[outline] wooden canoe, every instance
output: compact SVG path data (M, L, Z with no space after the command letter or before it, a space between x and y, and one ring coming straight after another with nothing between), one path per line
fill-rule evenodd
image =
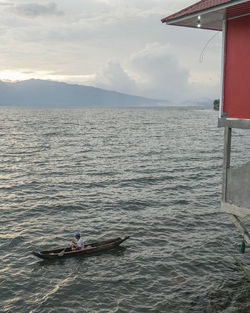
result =
M44 259L50 260L54 259L58 259L75 256L83 255L87 255L98 252L112 249L118 246L123 242L129 238L129 236L127 236L123 238L118 237L118 238L102 241L89 244L85 244L85 245L84 249L80 250L76 250L72 251L71 248L59 248L51 250L44 251L38 252L33 251L32 254L39 258Z

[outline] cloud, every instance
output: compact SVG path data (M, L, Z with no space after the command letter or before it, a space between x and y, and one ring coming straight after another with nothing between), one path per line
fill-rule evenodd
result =
M8 2L2 2L1 0L0 5L1 6L10 6L12 5Z
M199 101L204 99L213 97L218 91L217 85L210 84L198 80L194 81L192 71L180 64L176 55L171 51L171 47L166 44L162 44L155 42L146 45L144 48L130 55L122 64L118 61L114 61L110 60L104 65L102 69L95 74L88 83L97 87L109 89L129 94L170 101L172 103L180 103L187 100ZM195 77L199 77L198 73Z
M207 46L204 62L199 63L199 57L204 46L214 33L208 31L194 30L163 25L160 19L189 4L191 0L172 1L168 0L61 0L0 0L0 39L2 43L0 65L0 70L23 71L27 69L34 73L34 77L47 78L47 73L51 73L51 79L61 80L94 86L136 95L171 100L203 96L218 97L218 80L220 69L221 41L219 35ZM63 15L63 18L50 18ZM48 17L45 24L43 17Z
M135 92L136 88L136 84L132 77L130 77L128 73L122 68L121 64L117 61L115 61L109 60L104 66L95 76L94 81L95 85L101 88L107 89L111 89L111 86L115 87L115 90L120 92L124 92L132 94Z
M103 69L96 74L94 84L99 87L107 89L114 89L114 90L131 94L153 98L168 100L179 99L181 94L187 92L188 88L188 80L189 74L188 70L180 66L176 57L169 52L169 47L166 45L161 45L158 43L152 43L147 45L142 49L131 55L122 65L117 61L108 61L103 68Z
M44 4L28 3L16 5L14 9L16 14L21 16L26 17L32 18L40 16L59 16L63 14L63 11L59 10L54 2L50 2L46 4Z
M180 65L176 56L172 54L168 45L156 43L150 43L145 46L145 48L135 53L131 56L129 65L132 71L134 71L137 77L137 83L146 96L162 98L162 99L179 98L180 90L185 93L188 88L188 83L189 71Z

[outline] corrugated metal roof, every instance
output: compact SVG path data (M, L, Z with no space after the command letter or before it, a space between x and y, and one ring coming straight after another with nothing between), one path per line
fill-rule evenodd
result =
M215 7L222 4L230 2L234 2L231 0L202 0L184 9L169 16L162 19L162 22L167 22L165 21L171 20L176 18L185 16L196 12L205 10L210 8Z
M202 0L180 11L162 19L162 22L172 25L188 27L199 27L205 29L222 30L223 21L224 19L250 13L250 1L244 0ZM198 16L201 16L201 20L198 20Z
M242 15L248 13L250 13L250 1L245 1L247 2L243 3L233 6L227 8L227 18L229 18Z

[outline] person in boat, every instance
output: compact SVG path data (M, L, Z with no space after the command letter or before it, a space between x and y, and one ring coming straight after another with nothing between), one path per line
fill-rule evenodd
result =
M71 245L71 249L74 251L75 250L80 250L84 249L84 242L82 238L81 237L79 232L76 232L75 236L76 240L76 243L74 240Z

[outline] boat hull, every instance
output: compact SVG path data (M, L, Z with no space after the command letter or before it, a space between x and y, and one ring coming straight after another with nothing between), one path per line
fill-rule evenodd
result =
M118 237L118 238L102 241L89 244L86 244L84 249L82 250L76 250L72 251L71 248L61 248L50 250L38 252L33 251L32 254L37 257L43 259L48 260L59 259L83 255L89 255L95 253L112 249L118 246L123 242L129 238L129 236L127 236L123 238Z

